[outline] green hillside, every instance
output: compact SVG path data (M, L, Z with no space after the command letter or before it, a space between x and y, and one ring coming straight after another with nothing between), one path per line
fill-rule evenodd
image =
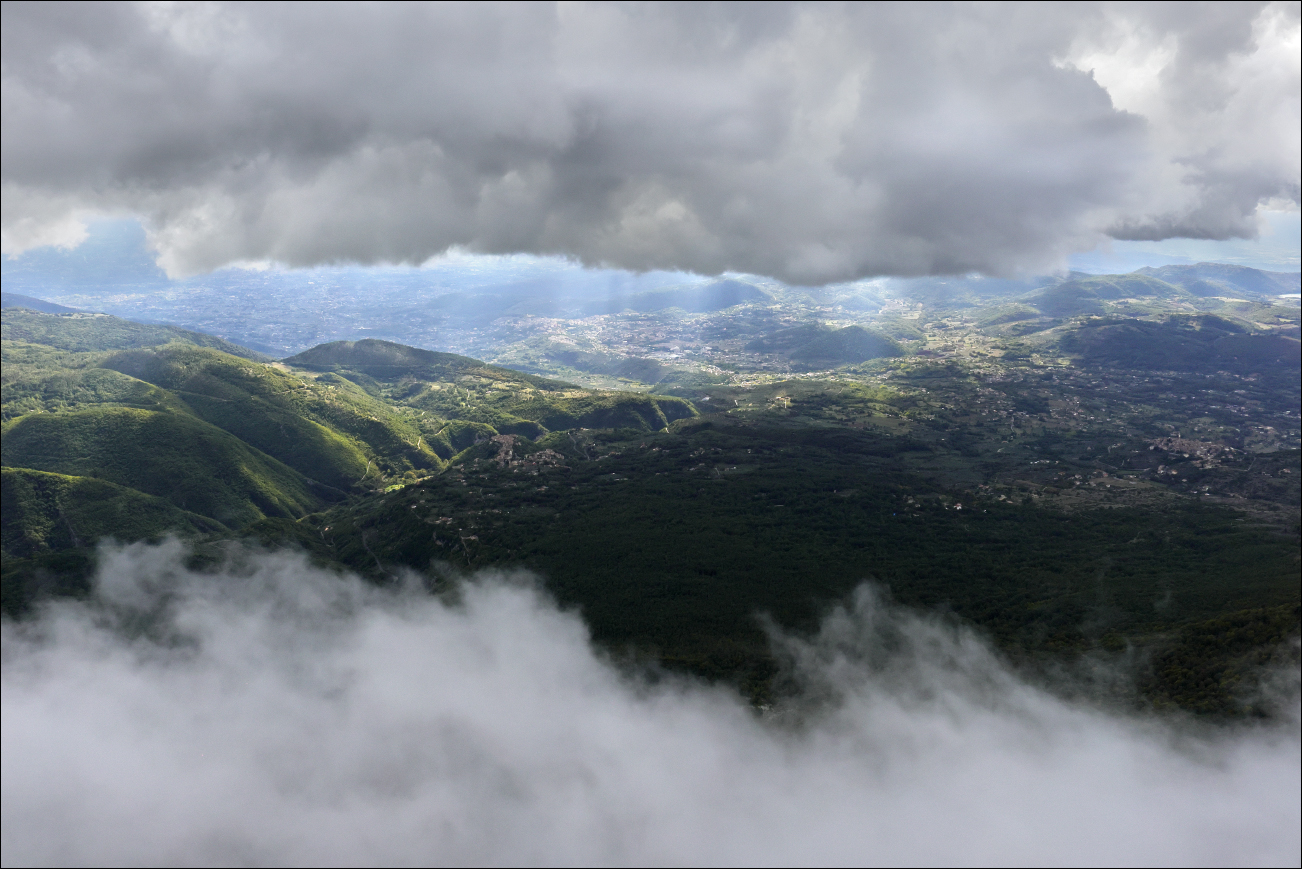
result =
M41 313L21 308L5 309L0 335L4 340L36 344L71 352L90 352L151 347L175 341L214 349L243 358L269 361L270 357L212 336L172 326L139 323L103 314L74 313L62 314Z
M1186 295L1181 288L1162 280L1140 273L1134 274L1108 275L1081 277L1058 285L1054 289L1074 288L1092 293L1096 298L1114 300L1130 297L1154 297L1166 299L1180 298Z
M512 345L511 352L497 357L508 362L514 369L560 379L597 375L615 382L632 382L650 385L657 384L674 373L672 368L656 360L640 356L606 352L593 352L569 342L554 341L546 336L537 336Z
M1141 268L1133 274L1152 277L1180 287L1197 296L1216 296L1246 294L1271 296L1283 293L1298 293L1300 274L1264 271L1243 266L1221 263L1200 263L1193 265L1173 265Z
M341 341L322 344L284 360L286 364L311 370L358 373L377 381L391 382L406 379L430 381L454 381L461 377L472 376L496 382L526 384L540 389L551 390L567 388L565 384L491 365L468 357L420 349L377 339L366 339L358 341Z
M1298 340L1237 313L1199 311L1182 297L1161 319L1117 315L1053 321L1024 300L970 318L1009 331L1027 317L1038 332L1016 341L956 333L959 321L883 320L901 340L918 342L908 357L854 369L849 360L901 353L897 342L869 328L771 325L730 342L733 349L783 356L762 373L677 387L686 400L639 392L586 390L465 357L372 340L326 344L279 363L266 363L166 334L153 346L120 347L112 329L90 342L77 318L52 316L3 344L4 610L16 614L44 595L85 591L97 540L197 536L196 560L218 558L231 537L305 549L315 558L388 583L410 568L441 589L480 567L529 567L564 604L576 607L605 648L738 685L759 703L782 691L759 613L795 630L812 628L829 606L867 578L888 586L895 599L977 627L1028 672L1098 655L1133 677L1112 699L1221 715L1255 714L1250 695L1261 668L1297 628L1297 450L1281 433L1296 424ZM1075 278L1057 286L1111 310L1125 292L1169 292L1149 277ZM798 364L839 368L825 375L792 374Z
M1062 351L1091 363L1104 363L1132 369L1207 372L1222 370L1250 373L1259 371L1268 376L1296 376L1302 359L1302 347L1297 339L1278 334L1253 334L1241 324L1214 314L1194 317L1172 316L1161 322L1124 318L1110 318L1087 323L1066 332L1058 342Z
M530 389L476 388L477 384L432 384L408 400L411 405L449 419L487 424L502 434L517 434L535 438L552 431L582 428L631 428L644 431L659 431L675 420L694 416L695 410L683 399L634 393L571 390L555 392Z
M438 473L453 456L502 433L535 437L570 428L620 427L653 432L696 413L688 401L635 393L595 393L462 357L375 341L347 342L315 348L290 360L294 366L266 363L224 351L230 344L182 330L133 324L116 318L51 315L6 310L3 352L3 465L18 475L5 485L19 506L5 512L5 533L14 540L41 540L15 548L36 557L46 551L87 546L105 535L134 540L168 530L236 530L264 518L297 519L328 504ZM148 509L101 509L86 530L53 521L51 515L73 515L69 506L53 507L96 498L115 505L133 498ZM33 493L53 491L51 480L66 480L58 498Z
M396 475L430 473L442 462L422 441L420 428L352 383L324 384L255 360L242 348L185 330L136 324L114 318L52 315L5 310L3 342L3 465L20 473L44 472L97 481L97 490L78 483L58 503L105 497L106 485L121 487L110 503L130 497L153 507L99 512L102 530L40 536L52 548L87 546L103 535L134 539L168 530L232 530L266 517L295 518L353 493L384 486ZM50 511L15 509L4 514L5 533L15 540L31 537L27 516L44 516Z
M150 540L172 531L186 535L225 533L266 517L298 517L343 497L343 493L310 479L207 420L179 393L106 366L122 349L154 344L156 354L183 357L192 354L252 368L266 368L253 353L210 336L171 327L140 324L105 316L45 314L23 309L5 309L1 344L0 403L4 421L0 457L5 467L3 521L6 605L26 598L17 590L87 562L85 553L101 539Z
M903 355L902 350L896 342L885 336L859 326L849 326L820 336L792 353L792 358L815 364L852 364L878 358Z
M297 518L325 503L312 490L312 484L300 474L252 448L225 431L186 414L107 406L61 414L31 414L5 424L0 456L5 467L26 468L74 476L95 477L165 499L181 509L206 516L234 529L266 516Z
M1048 317L1069 317L1104 313L1109 309L1106 303L1129 299L1154 298L1168 302L1191 297L1185 290L1156 278L1137 273L1123 275L1081 276L1054 285L1024 300Z
M191 536L202 533L225 531L225 527L216 521L180 509L167 500L99 479L5 467L0 473L0 489L4 518L0 547L5 558L28 558L53 551L92 545L104 538L132 541L152 538L169 531Z
M553 430L624 427L656 432L676 420L696 415L694 407L683 399L642 393L581 390L568 384L491 365L467 357L422 350L379 340L370 340L325 344L285 360L287 364L312 371L328 372L339 380L359 384L375 397L421 412L420 424L429 432L434 449L446 458L458 450L455 437L466 429L450 425L456 421L482 424L486 435L501 433L537 438Z
M202 348L171 345L162 348L114 354L102 363L104 367L163 388L182 398L193 414L229 432L308 477L343 491L365 481L371 468L375 482L388 477L431 472L441 467L440 459L425 442L420 425L346 380L303 376Z
M0 379L3 400L0 404L0 413L5 421L30 413L54 413L101 406L119 406L188 412L188 406L176 396L155 386L98 364L107 354L68 353L37 345L6 341L0 343L0 358L3 362Z
M0 292L0 308L24 308L34 311L48 313L77 313L78 309L65 306L50 302L37 298L16 293Z
M249 358L254 354L210 337L168 327L143 326L109 317L84 318L35 314L29 311L6 312L3 348L3 417L8 421L30 413L55 413L105 407L127 407L183 414L207 421L341 495L352 488L381 486L392 477L418 475L438 470L442 461L429 446L430 437L439 426L422 426L415 411L401 412L347 380L299 374ZM136 347L156 338L154 346Z
M771 297L749 283L725 278L700 286L677 288L636 293L624 298L620 298L588 305L584 310L585 315L615 313L624 310L651 312L675 308L689 312L700 313L718 311L749 302L768 302Z
M878 358L900 356L905 353L897 341L878 331L856 326L835 329L819 324L808 324L781 330L749 342L745 349L751 352L780 354L815 367L829 367L858 363Z

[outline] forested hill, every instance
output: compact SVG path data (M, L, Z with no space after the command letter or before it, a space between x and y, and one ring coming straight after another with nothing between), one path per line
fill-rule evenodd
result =
M45 313L76 313L78 309L61 305L25 295L5 292L0 292L0 309L22 308Z
M594 393L462 357L372 341L326 345L279 364L211 336L171 327L135 323L106 315L46 314L26 309L6 309L3 319L3 373L4 557L38 558L55 551L91 547L100 538L141 539L172 531L233 531L264 518L298 519L327 505L439 473L459 453L502 432L538 438L553 430L606 425L652 431L696 412L686 400L629 393Z
M173 342L211 348L234 356L261 361L271 361L272 357L210 335L169 325L140 323L105 314L73 312L44 312L22 307L5 307L3 315L3 340L34 344L70 352L97 352L151 347Z
M940 610L985 632L1012 660L1054 668L1082 654L1143 664L1113 699L1218 714L1254 714L1255 681L1298 631L1298 449L1278 436L1295 420L1297 381L1272 373L1291 336L1222 319L1167 318L1130 339L1131 324L1099 319L1061 324L1047 355L1010 352L1001 357L886 356L890 377L771 376L683 391L701 403L640 392L588 390L454 355L372 340L325 344L274 364L222 349L210 336L105 317L9 309L3 316L3 608L21 616L41 594L84 591L99 539L141 540L176 531L197 540L197 557L220 558L222 541L239 538L304 549L320 560L385 583L414 570L442 589L445 579L483 568L529 568L563 604L580 609L597 643L739 686L760 703L782 688L758 613L804 630L866 578L883 583L900 603ZM792 355L840 330L778 331L773 351ZM1269 351L1264 362L1244 358L1244 335ZM1118 342L1144 345L1157 356L1118 356Z
M515 383L549 391L575 389L572 385L519 372L460 355L426 350L377 339L365 339L357 341L336 341L317 346L283 360L288 364L314 371L354 371L378 380L409 377L432 381L444 381L466 376L476 376L504 383Z

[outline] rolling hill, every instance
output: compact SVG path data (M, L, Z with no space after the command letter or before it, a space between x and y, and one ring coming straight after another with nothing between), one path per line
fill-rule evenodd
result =
M105 314L85 313L49 314L18 308L6 309L0 331L3 340L35 344L70 352L94 352L151 347L174 341L219 350L234 356L262 361L270 361L271 357L234 344L217 337L169 325L139 323Z
M1110 318L1085 323L1066 332L1057 344L1063 352L1091 364L1106 364L1130 369L1193 372L1226 371L1296 377L1302 362L1302 346L1298 339L1275 333L1258 334L1229 319L1209 314L1193 317L1172 316L1163 321Z
M820 324L808 324L782 330L749 342L745 349L750 352L782 355L815 368L825 368L858 363L878 358L901 356L905 353L899 343L881 332L851 325L837 330Z
M452 445L437 424L457 421L491 426L493 433L512 434L535 438L555 430L626 427L656 432L675 420L695 416L696 410L684 399L630 392L584 390L556 381L488 364L467 357L421 350L381 340L369 340L325 344L284 360L287 364L357 383L385 401L419 411L427 425L435 426L432 437L445 454Z
M620 427L652 432L696 413L686 400L633 393L597 393L463 357L374 340L326 344L275 365L220 339L172 327L134 323L105 315L49 314L8 308L4 315L3 428L6 558L29 558L57 550L90 546L103 536L139 540L170 531L193 534L237 530L263 519L295 520L338 501L439 473L456 454L504 433L537 438L552 431L586 427ZM74 507L102 501L100 509Z
M77 313L77 309L50 302L29 296L14 293L0 292L0 309L23 308L44 313Z
M182 510L166 499L154 496L98 478L82 477L26 469L2 468L3 538L0 544L7 555L24 558L55 551L76 548L107 536L128 540L152 538L164 529L193 534L225 531L225 526L204 516Z
M99 539L140 540L172 532L194 537L196 564L224 559L231 538L305 549L314 559L388 583L414 570L440 590L479 568L532 570L563 605L576 607L605 649L736 685L758 702L768 703L782 686L758 613L801 631L867 577L887 586L896 600L980 627L1019 667L1060 666L1089 654L1135 669L1114 699L1221 715L1253 714L1246 687L1297 625L1296 442L1297 341L1251 308L1233 309L1152 276L1073 276L1052 286L1024 287L985 306L931 312L898 306L871 327L833 328L755 307L755 328L733 338L731 320L706 337L739 364L754 352L764 367L678 391L700 404L643 392L594 391L472 359L378 340L328 342L276 363L225 349L209 337L102 317L6 309L3 351L3 607L14 614L42 595L84 592ZM1011 329L1025 316L1038 331L1016 341L967 330L964 321ZM1099 305L1107 316L1048 317L1051 300ZM1143 316L1124 313L1125 299L1161 299L1167 307ZM897 340L909 341L908 355L857 370L842 365L903 353Z
M755 286L738 280L724 279L697 286L683 287L635 293L623 298L617 298L587 305L583 311L585 317L597 314L612 314L627 310L646 313L666 310L674 308L690 313L716 312L749 302L759 302L768 301L770 297Z
M1086 314L1103 314L1107 309L1104 302L1132 298L1152 297L1164 300L1169 300L1189 295L1181 288L1156 278L1137 274L1077 278L1059 283L1025 300L1048 317L1068 317Z
M1288 293L1297 293L1302 286L1302 276L1298 273L1273 272L1223 263L1200 263L1195 265L1175 265L1142 268L1133 274L1151 277L1182 288L1194 295L1205 297L1246 294L1271 296Z

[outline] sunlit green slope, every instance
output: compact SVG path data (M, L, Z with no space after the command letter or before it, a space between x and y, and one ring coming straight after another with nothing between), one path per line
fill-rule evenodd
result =
M629 392L597 392L487 364L455 354L436 353L374 339L321 345L284 361L288 364L311 371L323 372L362 386L373 395L420 412L423 425L431 431L435 448L446 454L465 448L456 438L468 430L463 426L438 424L459 421L493 428L477 429L481 438L486 434L515 434L535 438L548 432L581 428L632 428L644 431L659 431L675 420L696 416L694 406L682 399Z
M4 485L0 488L4 518L2 548L6 558L27 558L56 550L78 547L106 537L114 537L125 540L147 539L165 531L192 534L226 530L221 524L200 515L181 510L167 500L99 479L43 472L27 469L4 468L0 473Z
M3 465L28 476L6 476L6 497L22 508L5 512L6 533L16 540L35 535L46 542L24 552L91 545L103 535L135 540L170 530L189 532L227 528L234 531L263 518L295 519L334 502L438 473L453 456L503 432L537 437L555 430L584 427L621 427L653 432L696 412L687 401L628 393L594 393L454 355L434 353L380 341L342 342L313 349L282 364L269 364L226 342L178 329L137 324L102 315L52 314L7 309L4 315L3 366ZM113 523L110 510L83 532L39 535L30 531L55 514L34 504L31 486L17 481L56 478L112 483L117 501L128 495L155 506ZM106 499L108 489L66 484L58 504Z
M81 313L49 314L18 308L9 308L4 311L0 335L3 340L37 344L68 352L96 352L157 346L175 341L197 346L207 347L244 358L269 361L270 357L213 336L168 325L139 323L104 314Z
M152 497L170 503L176 515L158 510L117 511L121 521L92 524L86 532L50 537L49 548L90 545L103 535L135 540L168 530L201 531L240 527L264 517L296 518L349 495L387 485L395 476L428 474L442 466L410 419L351 383L320 383L250 358L253 354L216 339L168 327L144 326L115 318L5 310L3 343L3 463L6 467L104 481L132 491L144 504ZM77 486L60 497L68 504L103 500L105 490ZM18 540L28 512L5 510L6 533ZM16 505L29 499L15 488L20 477L5 477L6 497ZM182 512L212 520L205 525L177 518Z
M415 422L350 382L324 382L203 348L171 345L160 349L131 351L110 356L102 366L165 389L183 400L193 414L221 428L315 480L341 490L398 475L429 472L441 467L440 460L424 441L421 428Z
M308 480L276 460L253 449L225 431L186 414L117 407L104 407L59 414L31 414L5 424L0 453L4 466L99 478L168 500L176 506L236 528L266 516L299 517L324 503L312 490Z

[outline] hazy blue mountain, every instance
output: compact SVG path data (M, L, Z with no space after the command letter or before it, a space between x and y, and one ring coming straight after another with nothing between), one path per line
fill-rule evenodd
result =
M1153 277L1136 274L1101 276L1081 276L1053 285L1025 301L1050 317L1067 317L1085 314L1100 314L1105 312L1104 300L1113 301L1129 298L1151 297L1166 300L1177 299L1188 295L1183 289Z
M706 313L719 311L748 302L768 300L769 296L751 284L736 280L724 279L697 286L680 287L637 293L624 297L618 296L584 307L585 315L612 313L628 310L646 313L675 308L691 313Z
M993 278L977 275L962 276L941 276L904 279L893 282L894 294L930 305L949 307L961 307L974 304L987 304L996 299L1017 297L1063 280L1063 276L1041 276L1024 280ZM1082 273L1068 273L1067 279L1088 277Z
M1195 295L1207 297L1238 293L1245 293L1271 296L1286 293L1297 293L1302 285L1302 273L1269 272L1243 266L1221 263L1201 263L1194 265L1170 265L1157 268L1141 268L1134 274L1150 276L1180 287Z
M10 293L0 292L0 309L15 308L21 308L46 313L76 313L77 309L61 305L25 295Z

